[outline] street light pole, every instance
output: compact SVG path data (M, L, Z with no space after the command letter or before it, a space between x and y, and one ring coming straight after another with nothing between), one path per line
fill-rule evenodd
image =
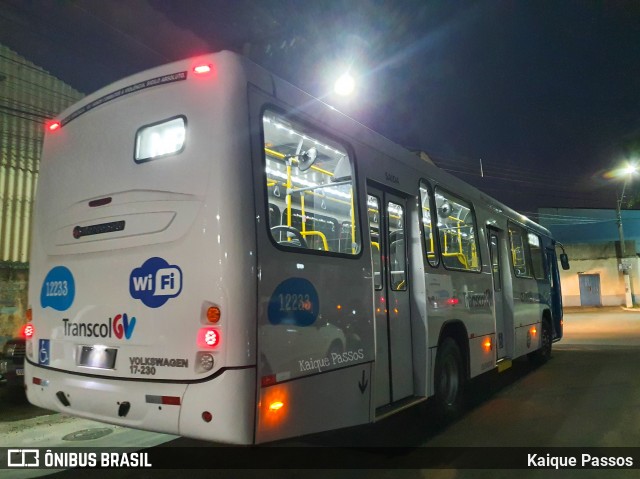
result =
M628 179L625 179L623 186L621 197L617 198L616 208L616 212L618 231L620 243L620 249L622 259L625 255L625 249L623 227L622 222L621 207Z
M626 172L627 176L624 181L621 196L617 199L616 206L616 213L618 230L620 245L621 261L621 265L625 286L625 301L626 307L633 307L634 304L632 286L631 265L625 262L626 251L625 246L622 220L621 209L626 187L630 176L637 171L636 167L629 167Z

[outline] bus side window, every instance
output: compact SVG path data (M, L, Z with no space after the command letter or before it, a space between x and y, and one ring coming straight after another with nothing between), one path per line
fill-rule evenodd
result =
M510 242L512 263L514 272L517 277L530 278L532 277L530 264L531 264L529 245L526 232L523 228L510 223L509 222L508 229Z
M347 150L340 144L312 128L285 115L268 110L263 113L263 127L266 194L269 206L269 225L271 236L275 243L284 248L313 250L322 253L336 253L350 255L360 254L361 241L356 212L353 170Z
M471 204L437 188L435 196L435 201L438 218L437 226L439 234L442 262L446 268L478 272L481 264L478 257L478 240L476 236L475 217Z
M378 198L368 194L368 213L370 233L372 254L372 261L374 281L374 288L377 290L381 290L383 286L382 253L383 244L380 235L380 202Z
M432 215L432 211L435 211L434 204L434 200L431 187L428 183L421 181L420 188L420 196L422 215L422 228L425 245L426 256L429 264L433 267L437 267L439 264L439 258L437 254L436 247L437 243L434 223L435 215Z
M406 252L404 232L404 209L402 206L392 202L387 202L387 215L389 250L390 285L392 290L397 291L404 291L407 289L406 258Z
M538 235L532 233L528 233L528 242L530 249L533 273L534 277L539 280L543 280L547 278L545 274L545 263L544 252L541 247L541 243L540 238Z

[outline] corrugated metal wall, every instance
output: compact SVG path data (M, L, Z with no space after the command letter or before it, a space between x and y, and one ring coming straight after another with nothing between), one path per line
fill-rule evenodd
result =
M45 121L80 99L83 95L6 47L0 45L0 263L27 263L29 255L30 227L32 208L39 167Z

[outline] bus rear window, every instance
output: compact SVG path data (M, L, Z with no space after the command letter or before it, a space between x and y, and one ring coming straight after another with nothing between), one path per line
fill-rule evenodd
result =
M360 252L361 242L355 208L353 171L351 161L345 148L317 131L272 111L266 111L263 116L264 148L266 181L265 185L269 206L269 225L272 238L279 246L297 251L303 250L313 250L323 253L338 253L355 256Z
M186 120L184 116L179 116L141 127L136 133L135 148L135 161L139 163L153 160L180 153L184 149L186 134Z

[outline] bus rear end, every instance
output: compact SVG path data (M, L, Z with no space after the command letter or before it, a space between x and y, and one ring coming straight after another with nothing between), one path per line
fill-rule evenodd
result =
M253 197L239 185L251 185L250 157L247 140L246 85L240 64L233 54L223 53L168 65L135 75L105 88L61 114L46 134L34 215L29 300L33 312L32 335L27 346L26 385L29 400L37 406L114 424L233 443L253 443L255 392L255 323L256 290L253 221L245 221L244 231L237 230L238 218L254 218Z

